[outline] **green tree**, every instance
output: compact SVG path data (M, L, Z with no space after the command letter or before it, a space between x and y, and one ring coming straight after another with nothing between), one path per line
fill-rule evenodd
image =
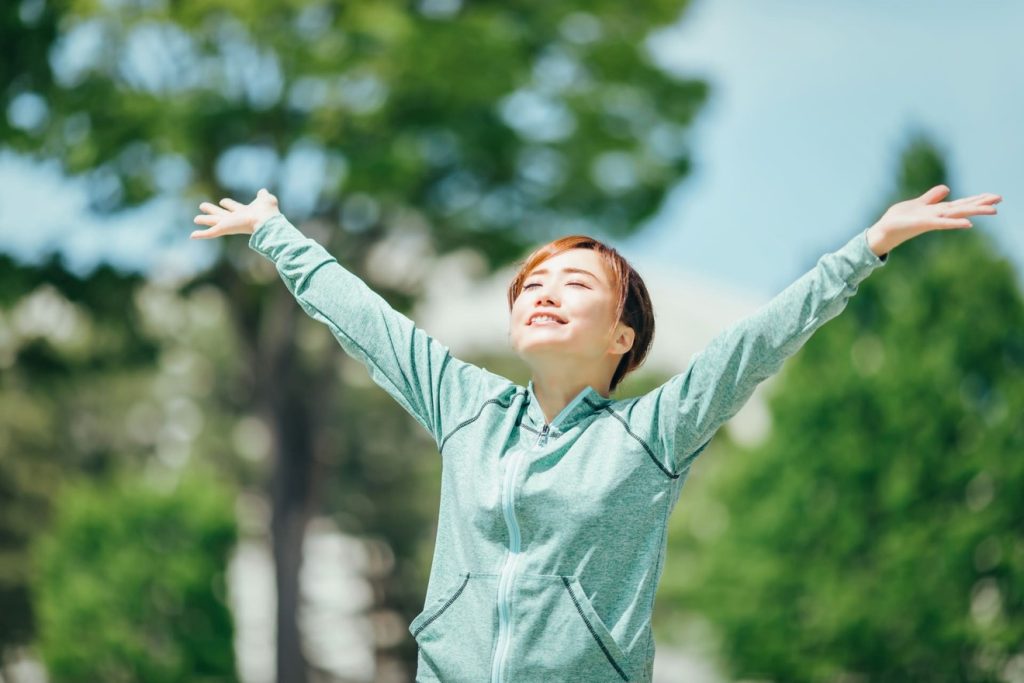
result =
M132 309L124 307L124 300L141 286L142 278L102 268L83 278L69 273L58 258L36 265L20 264L0 254L0 652L8 645L29 643L34 632L28 589L30 570L28 547L32 538L46 528L50 518L50 505L63 477L78 474L103 475L122 462L135 447L123 426L125 416L157 363L158 343L143 331Z
M71 273L57 256L38 264L22 263L0 254L0 651L32 642L36 628L27 585L32 574L28 549L33 538L47 530L64 481L82 478L104 479L121 468L147 466L152 471L174 471L192 459L205 461L239 485L251 487L266 480L264 464L253 457L239 457L234 437L252 420L236 406L250 390L236 379L238 360L227 341L232 331L221 314L225 307L221 291L212 287L196 288L185 298L173 287L103 266L86 275Z
M707 96L705 83L668 74L653 64L643 45L649 31L675 20L683 7L677 2L465 3L441 0L340 3L309 0L252 4L221 0L174 2L72 3L6 3L0 11L0 37L15 57L0 67L2 105L21 114L0 130L6 147L61 160L67 172L88 177L96 210L113 211L167 191L194 200L254 192L261 184L277 190L287 214L398 307L406 309L417 293L416 277L397 283L372 278L365 261L384 238L418 237L426 240L425 258L460 248L478 250L492 267L510 262L536 241L579 230L609 236L626 236L657 209L668 187L690 170L685 132ZM306 678L295 617L302 535L308 516L322 504L314 497L332 446L319 438L342 404L334 346L300 347L293 333L303 315L278 281L237 241L225 246L224 258L193 285L214 283L228 294L240 357L251 370L252 406L269 427L275 452L270 489L278 603L278 679L300 683ZM173 229L183 240L192 227L184 210ZM350 415L335 428L355 430Z
M232 496L211 476L186 475L182 480L155 484L140 476L121 473L108 482L85 481L64 486L52 530L37 541L33 593L39 624L39 647L50 677L55 683L89 681L143 681L155 683L190 680L235 681L232 620L227 604L225 576L228 558L236 539Z
M672 528L670 557L661 598L666 614L698 614L714 626L725 666L737 676L787 681L1002 681L1024 638L1024 460L1024 303L1011 264L996 253L988 237L975 229L954 234L928 234L895 249L886 268L864 281L842 315L819 331L783 370L768 400L773 426L766 442L749 450L723 443ZM936 150L920 136L908 146L892 203L944 181L947 174Z

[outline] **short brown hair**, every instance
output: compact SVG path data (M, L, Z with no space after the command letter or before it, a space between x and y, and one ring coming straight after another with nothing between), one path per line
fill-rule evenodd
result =
M623 256L615 249L594 238L583 235L570 235L552 241L536 249L524 260L508 289L508 303L510 312L523 287L524 281L534 269L549 258L571 249L591 249L597 252L613 277L612 287L617 291L617 298L615 322L622 322L634 330L634 342L630 350L624 354L612 377L609 391L613 391L625 376L643 363L652 345L655 328L653 307L646 287L641 277Z

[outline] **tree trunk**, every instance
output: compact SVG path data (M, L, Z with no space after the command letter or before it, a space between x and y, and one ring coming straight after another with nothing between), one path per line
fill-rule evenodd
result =
M304 533L311 509L310 486L313 456L313 426L308 408L307 378L296 361L298 352L292 333L299 308L287 292L278 292L270 308L270 362L257 371L261 373L260 394L269 410L268 420L274 437L274 468L270 485L272 505L272 538L277 590L277 683L306 683L307 669L297 617L301 601L299 581Z

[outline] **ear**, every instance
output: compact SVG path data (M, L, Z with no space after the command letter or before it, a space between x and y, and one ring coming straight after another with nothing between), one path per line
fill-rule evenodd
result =
M616 334L613 341L611 350L617 354L624 354L630 351L635 341L635 331L630 327L620 322L616 329Z

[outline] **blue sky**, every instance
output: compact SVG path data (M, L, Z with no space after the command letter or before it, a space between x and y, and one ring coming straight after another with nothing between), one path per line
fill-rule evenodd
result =
M711 98L690 134L695 171L672 192L662 212L635 237L615 244L643 272L646 265L685 270L763 299L777 292L813 265L820 254L838 247L879 217L869 213L888 193L898 168L898 155L911 130L924 130L944 149L950 172L951 198L991 191L1004 196L997 216L976 217L974 229L988 233L1021 274L1024 270L1024 214L1017 190L1024 180L1024 134L1024 2L975 0L820 2L789 0L695 0L678 24L652 37L653 52L664 66L711 82ZM31 259L59 247L81 271L102 260L126 268L158 268L168 273L201 267L216 255L208 242L174 238L165 233L157 245L146 223L182 209L165 204L106 220L89 217L81 187L62 181L54 165L28 165L0 153L0 249ZM182 238L191 230L190 214L182 214ZM890 263L901 263L898 247Z
M695 172L674 191L661 213L639 235L617 246L641 271L646 263L671 264L764 296L772 295L812 266L819 255L837 247L881 216L868 213L888 195L898 168L899 155L911 130L922 129L945 152L952 198L992 191L1004 197L997 215L974 218L974 229L988 233L1021 274L1024 270L1024 202L1019 191L1024 183L1024 3L1012 1L894 1L820 2L789 0L696 0L678 25L654 38L661 62L683 73L708 79L713 85L710 99L692 133ZM889 263L906 268L896 248Z

